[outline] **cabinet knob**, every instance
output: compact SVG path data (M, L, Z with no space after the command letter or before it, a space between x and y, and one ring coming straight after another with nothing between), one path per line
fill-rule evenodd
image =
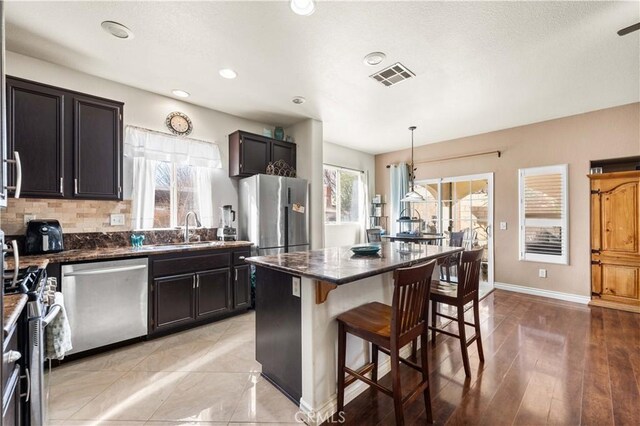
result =
M245 260L245 256L239 256L239 260Z

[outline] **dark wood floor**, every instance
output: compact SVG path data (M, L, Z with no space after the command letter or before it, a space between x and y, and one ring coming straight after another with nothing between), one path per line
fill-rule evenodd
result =
M438 336L436 349L429 348L429 364L433 413L435 424L532 425L556 424L575 425L640 425L640 315L603 308L585 306L497 290L480 302L485 363L480 365L475 344L470 347L472 378L465 379L458 341L452 338ZM346 425L394 425L393 405L391 398L369 389L345 407ZM426 418L421 397L405 411L406 424L426 424ZM403 389L408 389L419 381L419 375L412 370L403 368ZM380 381L390 387L389 375Z

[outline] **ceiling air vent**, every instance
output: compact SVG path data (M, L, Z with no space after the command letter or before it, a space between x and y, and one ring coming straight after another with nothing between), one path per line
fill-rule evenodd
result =
M405 80L415 77L415 74L403 65L400 63L396 63L370 76L372 78L384 85L388 87L396 84Z

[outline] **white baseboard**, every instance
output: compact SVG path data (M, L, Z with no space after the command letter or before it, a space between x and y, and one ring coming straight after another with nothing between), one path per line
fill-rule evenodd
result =
M304 415L304 420L307 425L314 426L320 425L329 419L333 414L337 412L337 396L335 393L330 400L316 410L311 409L310 405L301 398L300 403L300 410ZM345 406L363 392L369 388L369 385L359 380L357 380L345 389ZM380 361L378 367L378 377L381 378L390 372L391 366L390 358L380 352L380 358L385 357L385 361ZM408 345L400 350L400 356L404 358L410 357L411 353L411 345ZM420 343L418 339L418 348L420 347Z
M582 304L588 304L592 299L588 296L582 296L574 294L560 292L529 287L511 284L495 282L493 286L497 289L538 296L571 302Z

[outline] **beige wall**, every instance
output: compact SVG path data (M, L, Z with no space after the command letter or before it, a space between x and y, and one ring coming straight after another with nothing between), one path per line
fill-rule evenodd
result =
M494 132L418 147L415 153L415 162L493 150L502 150L502 157L486 156L417 165L416 179L458 176L494 172L494 201L495 281L586 296L590 295L589 184L587 177L591 160L640 155L640 102L627 105ZM559 265L518 261L518 169L522 168L569 163L569 177L570 265ZM410 160L410 150L403 150L376 156L376 192L389 195L389 172L385 165ZM547 279L538 278L538 268L547 268ZM508 222L508 230L500 231L496 225L501 221Z

